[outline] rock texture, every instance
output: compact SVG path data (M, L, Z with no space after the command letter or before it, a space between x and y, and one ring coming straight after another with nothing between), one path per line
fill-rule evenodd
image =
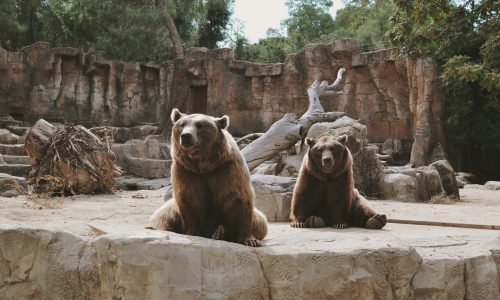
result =
M376 231L359 228L336 230L330 228L316 229L291 229L287 223L271 223L269 235L262 248L255 249L231 243L144 229L152 212L162 204L162 190L150 191L122 192L117 195L82 196L68 197L55 209L41 208L24 197L0 199L0 299L207 299L233 298L250 299L494 299L499 299L500 273L500 242L497 231L389 224L382 230ZM498 224L499 204L494 198L497 192L479 190L486 194L474 198L478 191L463 195L468 201L450 206L384 201L374 201L370 203L378 211L387 213L390 218L434 219L469 223L488 222Z
M95 123L122 126L127 126L145 123L157 123L160 109L166 98L166 92L164 73L168 71L168 67L142 63L131 63L108 61L95 53L85 53L73 48L50 48L49 43L39 42L22 49L20 52L9 52L0 48L0 106L8 109L1 111L20 120L33 122L42 117L51 122L77 121L86 125Z
M186 49L186 58L182 62L157 65L145 63L131 63L104 60L98 53L82 53L79 49L65 48L50 48L47 43L40 42L27 47L18 52L10 52L0 49L0 106L5 107L4 114L9 114L20 120L28 121L43 117L50 121L74 121L122 126L159 122L162 110L170 102L183 106L183 111L208 113L216 116L226 114L231 118L230 132L237 135L265 131L286 113L302 114L307 109L307 87L315 80L333 80L341 67L346 68L343 95L325 95L321 98L325 111L342 111L367 126L367 137L370 142L383 142L391 138L407 143L414 142L411 161L417 166L430 163L435 146L444 144L441 126L442 95L436 73L436 64L430 59L413 60L399 54L396 49L359 53L353 39L343 39L325 44L311 44L295 54L288 55L282 64L260 64L235 60L232 49L216 49L194 48ZM175 81L174 74L183 78ZM170 99L170 95L176 95L176 99Z

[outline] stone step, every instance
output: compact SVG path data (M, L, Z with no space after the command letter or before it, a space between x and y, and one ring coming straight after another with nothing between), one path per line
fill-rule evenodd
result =
M2 155L2 159L3 159L5 163L10 164L30 164L30 161L29 156L13 155Z
M27 164L2 164L4 165L0 165L0 173L10 174L10 175L14 176L23 177L27 177L29 173L31 170L31 165Z
M19 136L23 136L31 127L17 126L7 126L7 129L13 133Z
M0 128L7 128L9 126L20 126L22 125L22 121L19 121L11 119L4 119L0 118Z
M22 156L27 154L26 153L24 149L24 144L0 144L0 154L5 155L18 155Z
M391 155L383 154L377 154L377 158L382 161L387 161L392 159Z

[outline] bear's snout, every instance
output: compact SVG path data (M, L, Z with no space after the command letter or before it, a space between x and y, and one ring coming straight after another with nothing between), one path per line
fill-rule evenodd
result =
M334 163L333 155L332 155L331 151L325 151L322 155L322 164L325 169L330 169L333 167Z
M186 147L190 147L194 145L194 138L192 134L190 133L185 133L187 132L183 133L182 133L180 137L181 143L182 146Z

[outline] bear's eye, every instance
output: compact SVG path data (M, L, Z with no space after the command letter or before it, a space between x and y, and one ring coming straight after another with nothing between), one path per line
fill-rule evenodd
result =
M340 147L336 147L333 149L333 153L336 155L341 154L342 150L342 148Z

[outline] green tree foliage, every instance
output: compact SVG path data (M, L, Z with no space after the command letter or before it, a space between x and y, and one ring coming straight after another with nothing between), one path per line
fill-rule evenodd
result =
M286 3L288 9L289 17L281 24L286 27L288 39L295 49L300 48L312 41L318 40L322 37L330 33L334 24L333 19L329 12L329 10L333 4L333 1L327 0L287 0Z
M198 45L210 48L217 48L217 43L224 40L226 36L229 23L232 12L228 7L232 7L234 1L222 0L210 0L203 5L205 18L202 19L199 29Z
M19 21L20 20L16 17L20 14L19 9L14 0L5 0L0 2L0 28L3 28L0 31L0 46L7 48L11 48L16 46L15 41L11 38L20 35L23 30L23 27Z
M37 41L47 41L53 46L75 47L86 49L91 48L104 51L108 57L127 60L159 61L172 57L169 36L163 19L167 13L172 17L185 46L201 46L216 47L218 42L223 40L234 0L197 0L167 1L166 9L158 9L158 0L1 0L0 5L0 24L2 28L0 35L0 43L4 48L14 51Z
M391 43L387 32L393 27L390 18L396 11L396 7L391 0L346 0L344 8L337 11L335 19L328 13L333 1L319 0L296 0L287 2L290 17L283 22L280 29L269 29L267 37L254 44L250 44L245 40L241 40L236 52L236 56L241 59L263 62L274 62L283 61L286 54L298 51L307 43L324 42L342 38L350 37L355 39L362 50L371 50L385 48Z
M333 32L329 34L329 39L334 39L350 37L355 39L360 49L365 50L371 50L385 48L390 44L390 40L387 34L392 27L390 18L396 11L396 7L391 0L353 0L351 1L346 1L346 6L342 9L338 10L334 23L334 27Z
M421 0L405 1L395 1L399 10L393 19L395 26L390 35L394 44L413 56L434 56L442 65L441 78L446 92L445 115L445 127L450 154L455 159L459 169L463 168L481 173L499 177L498 166L500 162L500 59L500 2L492 0L472 1L460 1L458 5L452 1L440 0L425 1ZM472 169L482 164L476 161L482 157L488 157L489 163L483 165L490 166L490 169Z

